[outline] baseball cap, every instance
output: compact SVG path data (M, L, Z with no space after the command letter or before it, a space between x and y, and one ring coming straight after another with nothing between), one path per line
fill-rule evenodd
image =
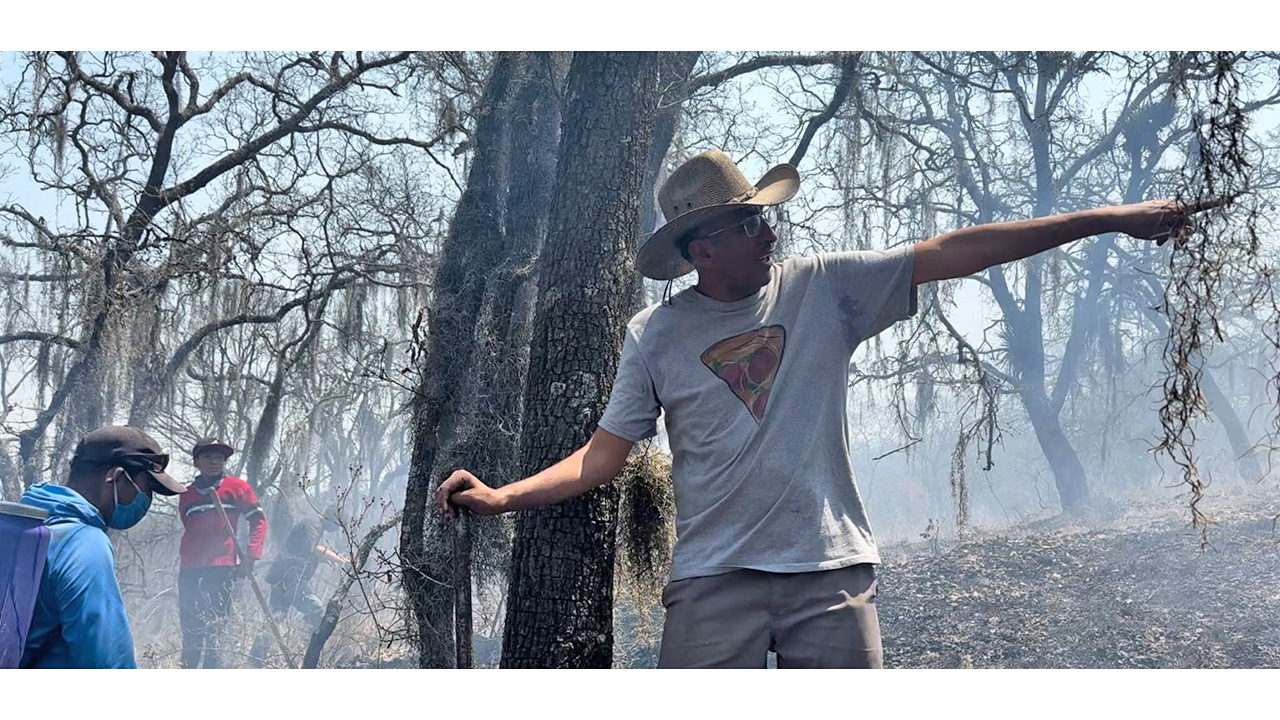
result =
M222 452L227 458L235 453L234 448L228 444L218 439L210 437L199 440L194 446L192 450L192 455L193 459L198 456L201 452L208 450L214 450Z
M170 496L180 494L186 490L185 486L164 472L170 457L163 452L159 444L142 430L128 426L113 426L109 425L97 429L83 436L77 445L71 463L86 462L104 464L116 464L143 471L154 479L154 488L157 493Z

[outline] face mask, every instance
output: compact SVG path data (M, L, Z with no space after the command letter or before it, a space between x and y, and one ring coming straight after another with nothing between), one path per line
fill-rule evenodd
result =
M142 492L125 470L124 475L138 492L134 500L126 505L120 505L118 499L118 480L113 485L113 490L115 506L111 518L107 523L108 527L119 530L125 530L137 524L145 515L148 511L152 500L150 496Z

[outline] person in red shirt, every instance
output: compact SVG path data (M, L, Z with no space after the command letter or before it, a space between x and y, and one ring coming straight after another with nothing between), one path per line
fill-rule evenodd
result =
M193 447L192 454L199 477L180 497L179 514L185 530L180 543L179 604L183 646L181 664L182 668L221 668L220 648L223 628L230 614L234 579L252 574L255 561L261 558L267 533L267 521L252 487L239 477L225 475L226 462L235 449L220 440L204 438ZM249 526L248 558L237 558L233 537L243 516ZM232 529L230 533L213 499L214 492L220 500Z

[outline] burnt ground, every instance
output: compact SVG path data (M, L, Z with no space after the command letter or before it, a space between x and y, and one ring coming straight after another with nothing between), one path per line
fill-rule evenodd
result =
M888 668L1280 668L1280 527L1272 528L1280 500L1274 493L1235 500L1231 508L1215 507L1210 549L1200 550L1200 532L1188 526L1184 507L1139 508L1107 521L1105 529L1081 527L1062 517L983 536L974 533L966 542L936 549L928 543L881 546L878 607ZM632 623L616 627L615 667L653 667L657 653L656 641L636 644ZM496 667L502 639L476 636L476 660L480 667ZM406 650L403 657L376 663L379 667L410 667L415 664ZM630 638L631 651L620 658L618 650ZM661 627L661 610L655 607L654 628Z
M885 548L877 604L881 620L886 667L935 668L1237 668L1280 667L1280 532L1273 527L1276 504L1264 502L1217 512L1208 549L1201 551L1199 532L1188 527L1185 517L1166 512L1122 519L1107 530L1068 527L1060 520L1058 529L1017 531L975 539L937 551L927 546Z

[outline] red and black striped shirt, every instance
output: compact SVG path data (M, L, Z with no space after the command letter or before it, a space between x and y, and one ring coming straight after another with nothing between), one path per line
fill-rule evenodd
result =
M193 485L179 498L179 513L184 526L180 547L180 570L237 565L232 537L228 532L210 494L215 489L233 529L238 531L241 516L248 522L250 535L246 551L255 559L261 559L267 533L267 521L252 487L239 477L225 476L211 489L202 491Z

